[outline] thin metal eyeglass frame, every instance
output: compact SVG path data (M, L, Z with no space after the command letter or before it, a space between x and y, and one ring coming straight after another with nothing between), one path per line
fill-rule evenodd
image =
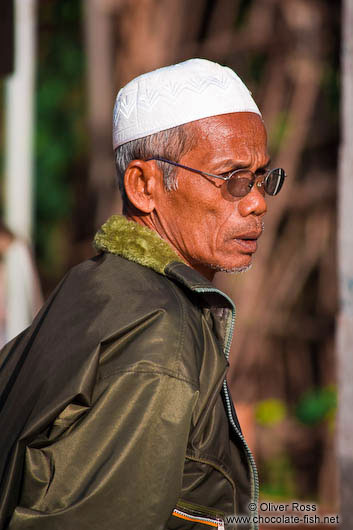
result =
M246 171L245 169L241 168L237 169L233 171L226 177L209 173L204 171L198 170L175 162L159 157L153 157L146 160L147 162L153 160L161 161L184 169L193 172L202 176L206 176L205 175L219 179L220 179L226 182L230 180L236 172ZM258 181L256 184L257 187L263 187L265 181L267 177L270 173L276 169L281 169L284 174L283 179L287 176L285 172L282 168L275 168L271 170L268 170L266 174L257 177L254 173L248 170L248 172L255 176L254 182L249 190L249 193L253 187L255 183L256 178L262 177L261 181ZM276 195L267 194L271 196L275 196Z

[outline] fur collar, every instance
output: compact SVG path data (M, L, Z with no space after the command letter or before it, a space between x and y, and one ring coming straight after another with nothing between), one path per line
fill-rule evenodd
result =
M161 274L165 275L165 269L168 264L175 261L183 263L183 261L170 246L167 242L160 237L156 232L133 221L129 221L124 216L112 215L96 234L94 240L94 247L99 251L104 251L121 256L129 260L150 268Z

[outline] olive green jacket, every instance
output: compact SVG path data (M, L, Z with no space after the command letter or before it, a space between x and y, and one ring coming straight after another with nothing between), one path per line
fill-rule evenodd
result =
M0 501L0 527L12 530L150 530L222 527L225 514L245 513L249 502L257 502L257 477L252 457L241 434L225 382L234 321L234 307L231 301L203 277L186 265L156 233L122 217L114 216L102 227L95 240L99 254L69 271L29 328L5 347L0 354L0 433Z

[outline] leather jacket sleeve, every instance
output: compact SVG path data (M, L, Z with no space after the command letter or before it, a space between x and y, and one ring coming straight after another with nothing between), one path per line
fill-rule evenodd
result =
M26 448L25 474L21 501L14 512L9 526L11 530L93 529L134 528L148 530L163 529L177 501L180 490L186 449L193 409L198 392L190 383L152 367L150 371L125 370L101 379L95 387L93 404L90 408L72 402L56 419L50 431Z

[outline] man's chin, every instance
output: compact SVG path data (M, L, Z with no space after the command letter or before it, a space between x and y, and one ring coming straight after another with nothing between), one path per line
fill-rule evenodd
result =
M241 259L231 260L228 255L225 260L219 259L217 263L210 264L210 268L218 272L235 273L243 273L251 269L252 265L252 255L242 255Z
M209 265L211 269L215 270L217 272L236 273L242 273L246 272L250 270L252 266L252 262L249 265L238 267L229 268L211 264Z
M236 273L240 274L245 272L251 269L252 263L251 256L248 256L249 259L241 259L240 264L238 259L238 265L233 265L232 260L227 259L223 261L220 259L218 263L204 260L194 260L194 267L200 272L206 276L207 276L206 270L213 271L213 274L217 272Z

